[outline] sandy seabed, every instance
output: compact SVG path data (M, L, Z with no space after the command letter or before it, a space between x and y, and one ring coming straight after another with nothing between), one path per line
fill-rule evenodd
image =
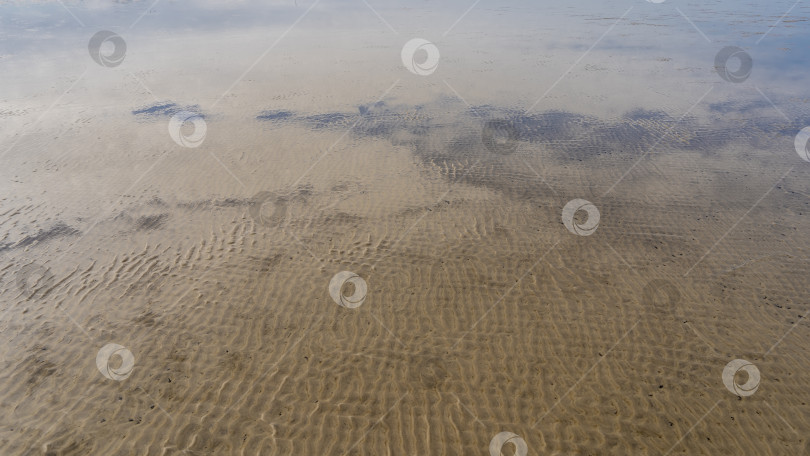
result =
M6 137L0 218L0 354L0 454L144 454L485 455L499 432L514 432L532 454L748 454L765 455L808 454L807 313L809 165L796 154L793 137L810 121L805 102L782 108L784 117L761 103L754 107L718 88L699 108L684 114L713 85L725 84L706 61L699 77L711 82L672 97L626 100L602 109L595 95L572 104L570 87L529 112L455 79L426 81L408 73L369 86L338 81L349 89L337 95L325 81L319 89L248 80L217 108L150 96L123 72L120 85L77 86L75 96L25 134ZM200 114L206 132L198 147L181 147L166 130L171 118L186 109ZM748 360L760 375L756 390L735 394L724 382L724 368L735 359ZM598 68L585 65L571 75L585 90L600 92ZM566 227L564 207L576 198L588 201L599 214L599 224L578 210ZM20 102L1 112L5 120L31 122L39 111ZM333 299L329 282L343 270L358 276ZM114 105L81 104L83 98L118 92ZM162 88L160 78L140 73L146 86ZM750 369L734 377L738 388L754 376ZM200 132L187 123L178 133L184 139ZM611 74L610 56L591 55ZM520 445L505 444L503 454L521 453ZM281 63L298 55L282 51Z

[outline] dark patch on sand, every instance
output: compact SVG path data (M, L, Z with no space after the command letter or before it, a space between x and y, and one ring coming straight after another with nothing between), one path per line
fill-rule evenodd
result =
M191 210L208 209L218 207L241 207L250 205L252 199L240 198L226 198L222 199L212 199L189 201L176 203L178 208Z
M43 383L46 379L54 374L57 370L56 365L35 355L31 355L25 359L15 371L29 373L25 384L35 387Z
M162 213L160 214L144 216L139 217L135 222L135 229L138 231L149 231L158 229L162 228L165 224L169 217L169 213Z
M291 119L296 117L295 113L291 111L273 110L267 110L259 114L255 119L262 121L282 121Z
M39 231L37 234L25 236L24 238L14 243L9 243L0 245L0 252L15 249L24 248L38 243L45 242L55 239L60 238L79 235L81 233L76 229L69 226L62 222L57 222L55 225L48 229Z
M172 102L160 102L141 108L133 110L132 114L140 119L149 120L155 120L170 117L181 111L187 111L197 113L200 117L205 118L205 116L201 113L199 105L190 105L182 106Z
M400 130L414 134L427 134L429 125L428 117L424 115L423 106L400 106L390 107L383 100L375 103L359 105L357 112L343 112L337 111L304 115L282 110L269 110L261 112L255 119L262 121L281 124L296 123L315 130L328 129L347 129L351 127L354 135L364 137L390 137Z

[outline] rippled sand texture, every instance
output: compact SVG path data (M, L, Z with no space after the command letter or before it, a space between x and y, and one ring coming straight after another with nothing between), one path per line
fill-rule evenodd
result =
M409 18L439 35L470 5L465 3L444 23L418 7L380 11L402 32L394 35L361 3L362 15L315 10L313 20L376 24L361 46L342 48L355 34L293 34L262 63L217 98L271 42L262 28L257 52L227 65L231 45L252 45L242 34L183 35L180 45L160 33L150 40L130 32L126 65L103 74L85 54L85 30L76 41L89 70L79 83L61 60L37 62L53 76L27 84L17 71L7 71L13 89L28 88L36 96L7 95L0 116L8 127L0 135L0 455L486 455L494 435L510 431L525 440L529 455L780 455L809 454L807 274L810 267L810 165L797 155L793 138L810 123L807 97L792 86L724 83L711 66L720 41L709 21L737 21L762 33L775 19L768 12L733 15L717 4L680 6L717 40L690 60L643 37L703 39L673 6L645 5L626 16L557 5L549 15L587 24L570 30L556 23L518 32L487 26L474 10L442 46L441 71L431 79L410 74L398 64ZM200 147L182 148L167 133L170 118L183 110L200 113L208 131ZM740 398L723 385L723 368L734 359L748 360L762 372L758 391ZM590 201L600 213L600 224L590 236L574 235L563 223L564 206L575 198ZM367 283L367 297L356 309L340 306L328 293L331 278L349 270ZM135 365L127 376L123 356L97 366L98 351L112 342L131 352ZM538 12L524 6L484 6L492 18ZM809 13L802 4L773 34L778 40ZM77 83L51 116L37 117L58 95L50 91ZM615 22L616 32L583 57L583 52ZM543 54L527 45L543 38L554 45ZM624 50L621 39L655 49ZM308 7L295 5L283 29ZM528 108L549 86L557 89ZM807 73L789 67L787 78ZM580 210L574 222L588 223Z
M544 454L663 454L685 435L674 451L689 454L800 454L810 416L804 403L803 321L770 354L762 356L804 313L803 288L808 256L803 217L808 187L797 168L780 178L796 161L776 154L791 147L787 137L759 149L726 125L728 142L707 156L692 128L679 129L607 196L601 196L638 157L638 151L618 147L662 135L670 126L655 119L596 119L554 112L516 120L522 140L514 155L493 154L481 144L482 125L472 113L438 111L420 117L403 113L373 114L298 185L283 186L321 153L304 151L297 162L281 157L290 169L264 165L259 205L243 191L199 201L172 194L192 186L201 174L172 175L159 171L86 233L52 216L47 201L4 199L3 335L3 444L7 454L294 454L484 454L492 436L504 429L522 435L533 452ZM763 372L760 391L741 400L724 389L721 370L733 358L749 359ZM598 203L602 221L594 235L583 237L567 232L560 218L563 204L578 196ZM341 308L328 295L329 278L343 269L357 273L368 282L368 299L357 309ZM128 347L136 359L132 375L121 383L104 378L95 367L95 354L109 341ZM341 129L305 131L304 127L272 125L266 134L283 142L296 129L327 148ZM54 275L21 292L16 283L28 263L42 264ZM644 288L654 278L672 285L678 296L671 304L661 293L651 301ZM257 165L257 154L231 151L220 158L237 170ZM608 131L600 155L571 155L589 147L568 134L594 141L594 131ZM727 236L723 234L772 186L772 190ZM784 126L765 122L752 135L759 138ZM82 179L87 167L61 171ZM387 135L367 137L366 129L386 130ZM691 268L722 237L710 255Z

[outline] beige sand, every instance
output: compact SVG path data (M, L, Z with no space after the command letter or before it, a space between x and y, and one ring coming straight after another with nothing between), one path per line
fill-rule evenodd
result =
M707 61L697 70L683 62L623 60L596 52L530 114L521 113L575 61L580 52L549 55L541 73L509 72L492 63L499 49L483 48L454 59L449 51L434 79L411 75L397 65L399 38L334 60L302 59L297 49L282 49L218 104L218 96L250 61L210 77L204 88L163 77L180 71L161 62L155 71L135 71L154 96L134 78L93 68L53 114L34 124L52 94L50 87L18 100L3 116L28 134L3 133L4 166L0 208L1 300L0 454L128 455L132 454L487 455L492 438L502 431L519 435L532 455L808 454L807 302L809 166L794 151L793 137L809 118L802 103L783 108L789 121L767 107L745 108L760 95L721 83ZM197 105L204 114L208 133L199 148L184 148L172 141L166 129L173 110ZM735 358L752 362L762 374L757 392L742 399L723 386L723 368ZM590 237L569 233L562 220L563 207L576 197L591 201L601 214L599 226ZM340 271L352 271L368 284L366 299L354 309L338 305L329 294L329 281ZM509 119L520 133L514 154L495 154L482 143L482 129L493 118ZM121 372L121 357L111 357L106 378L97 365L98 351L111 342L123 346L135 359L131 372ZM191 59L180 73L188 77L213 63ZM722 116L708 106L728 101L739 110ZM717 87L699 107L680 119L712 85ZM627 77L636 67L652 68L646 76ZM70 73L57 81L66 88L79 74ZM478 72L466 78L464 69L480 61ZM333 73L348 61L363 67ZM614 20L588 29L597 36ZM174 46L161 40L143 46Z
M522 436L534 454L663 454L684 437L672 451L693 454L798 454L810 416L803 408L803 323L802 278L808 256L802 218L807 193L798 156L773 157L784 141L763 151L734 140L708 157L668 141L605 196L601 196L638 157L616 151L581 162L565 156L565 149L523 141L513 155L496 155L483 148L476 126L440 128L414 146L408 113L378 123L392 123L401 142L350 135L331 150L296 187L288 186L343 133L338 129L315 132L294 126L267 127L236 150L217 146L240 134L238 125L209 120L205 148L175 150L88 231L58 228L26 248L9 246L4 270L4 373L2 384L7 455L46 450L62 454L339 454L484 454L491 438L504 429ZM7 241L18 241L32 222L43 229L83 210L79 201L61 213L51 202L4 200ZM742 400L725 389L721 377L724 365L736 357L755 362L762 374L760 390ZM598 230L587 238L567 232L561 220L562 207L572 198L589 198L602 212ZM328 296L329 279L342 269L355 272L369 284L366 301L355 310L339 306ZM98 349L113 341L132 351L136 366L122 382L104 378L94 366ZM25 186L51 188L87 181L105 159L87 151L87 160L59 169L59 180L32 172ZM205 152L213 152L237 174L286 203L273 219L273 199L262 209L264 224L251 219L250 196ZM33 261L50 269L53 279L24 293L16 285L23 266ZM648 303L643 290L652 279L665 279L680 295L673 306L660 294ZM145 170L155 155L132 157L132 169ZM157 121L133 126L128 135L160 127ZM292 139L309 136L306 150ZM82 152L79 138L69 149ZM762 355L790 331L772 352ZM764 200L745 214L775 184ZM125 139L101 136L112 143Z

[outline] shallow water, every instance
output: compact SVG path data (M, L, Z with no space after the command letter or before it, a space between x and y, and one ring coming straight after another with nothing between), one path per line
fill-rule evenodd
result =
M474 2L306 1L185 3L161 1L0 3L0 161L0 353L0 454L33 454L466 454L808 454L807 334L808 200L810 93L806 86L810 6L793 0L768 2Z

